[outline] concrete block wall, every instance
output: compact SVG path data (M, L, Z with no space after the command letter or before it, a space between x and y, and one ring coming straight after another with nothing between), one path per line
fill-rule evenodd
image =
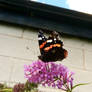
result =
M40 54L39 50L37 34L38 36L38 30L32 28L28 28L18 27L7 24L0 24L0 81L3 82L7 82L7 84L12 85L17 82L25 82L26 80L24 77L24 64L31 64L33 60L34 61L39 59L38 58L37 56ZM87 40L78 38L76 37L65 36L60 39L63 39L64 43L64 48L66 48L67 49L69 54L67 59L66 59L62 61L63 62L59 61L56 63L61 63L67 66L71 70L75 72L75 76L74 74L75 79L75 83L85 83L92 82L92 41ZM75 89L74 92L92 92L92 84L87 85L83 86L82 86Z

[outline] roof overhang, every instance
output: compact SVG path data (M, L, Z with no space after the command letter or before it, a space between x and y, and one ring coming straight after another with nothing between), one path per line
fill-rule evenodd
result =
M92 15L87 14L71 10L57 7L48 5L47 4L37 3L39 2L34 2L26 0L0 0L0 21L5 22L16 24L24 26L33 27L41 29L51 30L51 31L55 30L59 32L62 32L66 34L82 37L88 38L92 39Z

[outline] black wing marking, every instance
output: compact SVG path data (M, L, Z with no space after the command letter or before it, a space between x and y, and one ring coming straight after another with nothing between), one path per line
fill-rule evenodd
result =
M44 36L44 35L42 31L40 30L38 34L38 36L39 46L48 39Z

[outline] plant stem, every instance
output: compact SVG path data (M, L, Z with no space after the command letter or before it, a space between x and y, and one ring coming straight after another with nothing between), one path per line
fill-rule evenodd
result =
M2 92L12 92L12 88L5 88L3 89L0 90Z
M72 90L68 90L65 92L72 92Z

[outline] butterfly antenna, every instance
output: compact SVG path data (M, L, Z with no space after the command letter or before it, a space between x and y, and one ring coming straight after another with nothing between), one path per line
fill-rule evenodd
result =
M41 30L39 30L39 34L43 34L43 31Z
M47 39L44 35L42 30L40 30L38 34L38 38L41 42L42 39L43 42L47 40Z
M63 32L59 32L59 35L62 36L63 34Z

